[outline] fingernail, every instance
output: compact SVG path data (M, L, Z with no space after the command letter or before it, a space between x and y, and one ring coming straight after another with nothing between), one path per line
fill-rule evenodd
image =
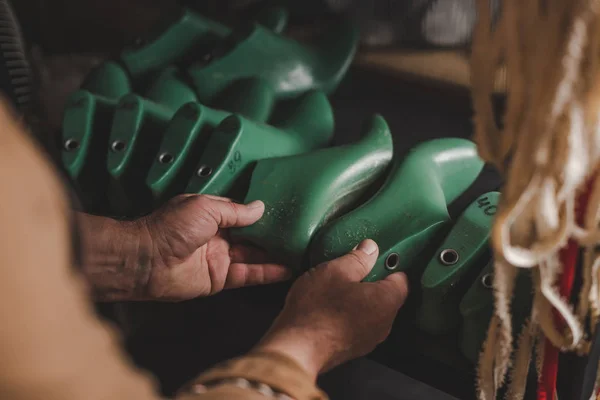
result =
M251 209L256 209L264 207L264 203L263 202L259 200L256 200L252 202L248 204L247 203L247 207Z
M361 251L362 251L368 255L371 255L376 252L378 247L377 246L375 242L369 239L368 239L366 240L365 240L359 244L357 249Z

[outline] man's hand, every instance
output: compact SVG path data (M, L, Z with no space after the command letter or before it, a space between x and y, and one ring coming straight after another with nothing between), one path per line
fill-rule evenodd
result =
M282 266L269 263L265 253L255 248L230 243L226 228L248 226L259 220L264 212L264 203L258 202L242 205L223 198L211 196L184 195L174 199L161 209L149 217L146 225L153 245L154 261L148 283L148 291L153 298L170 299L186 299L213 294L225 289L276 282L289 277L289 270Z
M378 248L375 242L367 240L359 245L356 250L342 257L313 268L295 282L289 294L284 308L272 327L256 350L261 351L272 351L282 353L294 359L310 373L314 376L348 360L368 354L389 335L395 316L408 295L408 283L404 273L396 273L379 282L371 283L361 282L371 270L378 255Z
M84 267L98 297L103 300L149 300L180 301L214 294L224 289L277 282L290 277L290 271L283 266L269 263L265 252L249 246L233 244L229 241L227 228L248 226L260 219L264 212L264 203L257 202L246 205L238 204L224 198L205 195L180 195L149 216L133 222L121 222L83 215L84 222L91 223L91 235L87 244L88 259Z

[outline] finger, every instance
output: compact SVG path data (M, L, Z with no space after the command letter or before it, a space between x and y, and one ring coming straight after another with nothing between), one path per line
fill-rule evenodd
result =
M230 248L229 252L231 263L260 264L266 264L274 262L269 256L267 252L261 249L252 246L244 245L234 245Z
M379 252L378 245L372 240L368 239L363 241L351 252L343 256L328 263L327 268L330 268L341 277L354 282L358 282L364 279L371 271L377 259Z
M215 200L219 201L232 202L233 200L229 198L225 197L215 196L216 195L201 194L185 193L177 196L177 198L184 199L197 198L204 197Z
M219 228L242 227L251 225L261 218L265 209L265 204L261 201L255 201L246 205L228 201L216 200L209 197L203 196L198 199L199 206L214 221Z
M275 264L253 264L235 263L230 266L225 285L226 289L236 288L274 283L284 281L290 279L292 276L292 271L288 268L284 266Z
M227 202L231 202L234 201L230 198L218 196L211 195L205 194L201 196L203 196L214 200Z
M409 293L409 285L406 273L399 272L389 275L384 279L375 283L377 285L381 287L381 291L386 293L395 303L398 308L403 305Z

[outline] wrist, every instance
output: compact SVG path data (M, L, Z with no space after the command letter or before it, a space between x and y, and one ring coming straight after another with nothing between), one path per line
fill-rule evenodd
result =
M110 218L83 214L79 214L79 218L82 222L83 230L84 261L83 270L93 288L97 300L104 301L145 300L146 287L150 276L152 257L150 236L143 219L132 221L120 221Z
M331 352L322 342L323 336L317 333L311 333L308 329L292 328L287 328L270 332L256 347L254 351L258 352L277 353L282 355L294 361L307 373L315 380L328 362L331 357Z

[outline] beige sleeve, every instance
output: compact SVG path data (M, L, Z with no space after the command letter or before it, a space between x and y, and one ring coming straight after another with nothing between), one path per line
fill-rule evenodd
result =
M154 382L150 377L135 368L120 350L115 332L97 319L88 296L87 288L72 267L69 217L71 212L60 183L49 163L5 108L0 106L0 358L0 399L91 400L159 399ZM240 376L268 381L288 393L297 393L297 400L323 398L307 375L290 361L276 356L255 355L209 371L204 380L212 381L221 377ZM205 400L265 399L259 392L228 386L221 386L206 393L185 398Z

